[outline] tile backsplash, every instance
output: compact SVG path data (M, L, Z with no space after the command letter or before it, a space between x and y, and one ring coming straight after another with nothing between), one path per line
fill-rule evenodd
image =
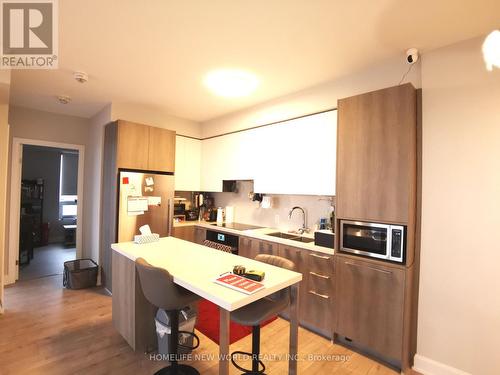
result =
M291 219L288 218L289 210L295 206L301 206L306 212L307 225L312 231L319 222L320 217L330 217L330 209L335 197L325 196L291 195L265 195L271 197L272 201L272 208L261 208L259 202L253 202L247 197L253 190L253 181L237 181L237 193L210 193L210 196L214 197L215 206L219 207L234 206L234 221L242 223L277 228L284 231L295 230L302 226L302 214L299 209L295 211Z

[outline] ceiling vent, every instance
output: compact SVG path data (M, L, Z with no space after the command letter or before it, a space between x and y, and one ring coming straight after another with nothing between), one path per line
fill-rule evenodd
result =
M57 98L60 104L67 104L71 102L71 98L69 96L65 95L58 95Z

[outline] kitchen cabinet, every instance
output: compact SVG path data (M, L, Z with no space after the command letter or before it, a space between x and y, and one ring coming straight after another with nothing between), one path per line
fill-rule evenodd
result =
M112 262L110 244L117 241L115 230L117 226L118 173L120 169L149 170L157 172L174 172L175 152L175 132L164 129L155 128L145 125L122 120L118 120L106 125L104 132L103 169L103 182L101 220L103 227L100 236L100 251L102 255L101 266L101 282L108 290L112 290Z
M278 246L280 246L276 243L265 241L259 241L258 246L258 254L278 255Z
M296 267L296 271L302 273L303 277L300 288L299 303L299 321L301 325L328 338L332 338L333 332L332 313L334 290L334 264L333 255L325 254L280 244L279 247L279 256L293 261ZM289 315L287 309L280 315L287 319Z
M165 129L154 127L149 127L149 138L148 169L155 171L170 172L175 172L175 160L176 138L175 132Z
M194 227L194 242L198 244L203 244L203 243L206 239L206 229L201 227L195 226Z
M255 161L256 154L259 154L259 148L254 131L244 131L202 140L202 155L201 168L202 172L201 181L201 190L211 192L222 192L222 180L253 180L255 176L254 171L258 165Z
M145 125L133 123L128 121L118 120L116 129L117 133L116 156L116 161L118 168L122 168L144 170L148 170L149 152L149 127Z
M201 191L208 192L222 192L222 181L224 178L224 171L226 167L226 158L230 157L230 155L226 155L225 150L226 145L225 142L225 137L216 137L214 138L206 139L202 141L201 152L202 157L201 160L201 178L200 176Z
M279 256L292 261L295 265L295 271L300 273L303 275L303 279L300 284L299 293L299 323L303 322L303 318L305 310L304 306L302 304L305 300L305 290L307 271L306 257L307 251L299 248L293 247L287 245L279 244L278 253ZM289 319L289 309L286 309L279 314L285 319Z
M403 323L405 271L399 268L382 265L378 262L359 260L354 257L342 256L336 256L337 284L336 293L337 322L335 332L358 345L377 353L387 360L401 362L403 347Z
M333 330L332 313L334 290L334 264L333 255L325 254L295 247L262 240L249 237L240 236L239 243L239 255L253 259L259 254L266 254L277 255L290 260L295 263L295 270L303 275L303 279L300 285L299 304L299 323L303 326L328 338L332 338ZM286 309L279 314L285 319L289 319L289 311Z
M334 303L333 299L335 294L334 273L334 260L333 255L325 254L311 251L307 251L305 285L301 316L303 325L328 338L332 338L333 334L332 312Z
M177 238L191 242L195 242L195 227L193 226L180 226L178 227L174 227L172 230L172 236Z
M174 172L175 164L175 132L165 129L130 122L119 119L116 123L116 163L118 168L145 170L161 172Z
M240 236L239 239L239 248L238 255L251 259L254 259L257 254L258 254L259 250L259 242L261 241L250 237L244 237Z
M201 186L201 157L202 147L201 140L178 135L176 136L175 159L175 191L202 191Z
M254 173L254 189L255 193L274 194L335 195L336 187L336 152L337 120L336 111L325 112L279 123L260 128L254 130L257 143L254 150L263 150L254 154L255 163L258 167Z
M254 180L254 191L260 193L322 195L335 195L336 163L336 123L337 119L335 110L239 132L202 140L201 191L222 192L222 180Z
M239 236L239 250L238 255L253 259L258 255L261 254L278 255L278 244L276 243L266 241L249 237Z
M336 214L340 218L413 225L415 215L416 195L416 139L417 135L416 108L416 91L411 84L406 84L339 100L338 105L338 141L337 164L337 197Z

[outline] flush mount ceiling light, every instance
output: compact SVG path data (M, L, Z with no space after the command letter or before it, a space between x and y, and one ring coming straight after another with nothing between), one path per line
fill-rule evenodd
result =
M486 65L487 70L492 71L494 66L500 68L500 30L495 30L489 34L486 38L484 42L482 47L483 55Z
M260 83L258 78L253 74L246 71L235 69L219 69L208 73L205 78L204 83L211 91L220 96L230 98L242 97L250 94L256 90Z

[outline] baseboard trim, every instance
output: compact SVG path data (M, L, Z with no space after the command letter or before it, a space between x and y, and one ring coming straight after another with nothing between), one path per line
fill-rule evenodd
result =
M471 374L447 365L436 361L418 354L416 354L414 358L414 363L413 370L414 370L424 375L471 375Z

